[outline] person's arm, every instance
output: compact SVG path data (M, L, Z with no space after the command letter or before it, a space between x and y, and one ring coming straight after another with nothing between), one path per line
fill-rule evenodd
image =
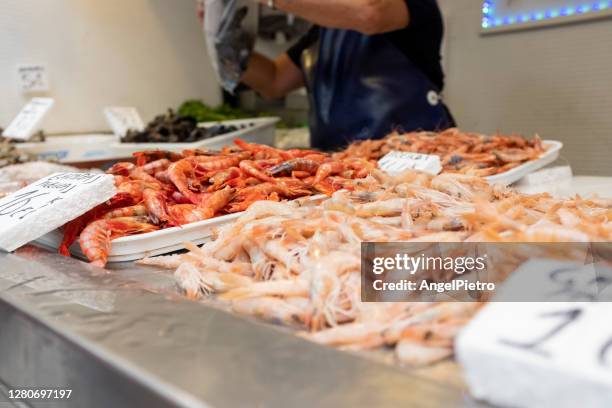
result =
M405 0L274 0L275 7L283 11L294 14L318 25L331 28L354 30L369 35L379 34L406 28L410 22L410 14ZM256 0L263 4L267 4L268 0Z
M286 53L281 54L278 58L272 60L258 53L254 52L251 57L247 69L241 78L241 82L247 85L257 92L266 99L271 100L283 97L292 91L301 88L305 83L302 71L294 64Z

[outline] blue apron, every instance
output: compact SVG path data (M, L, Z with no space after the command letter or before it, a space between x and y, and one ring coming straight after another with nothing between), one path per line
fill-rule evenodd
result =
M400 50L383 35L367 36L354 31L319 28L319 41L302 54L302 66L305 76L311 105L309 120L312 147L328 150L341 147L354 140L381 138L397 128L404 131L423 130L441 130L454 126L454 122L448 110L440 98L440 89Z

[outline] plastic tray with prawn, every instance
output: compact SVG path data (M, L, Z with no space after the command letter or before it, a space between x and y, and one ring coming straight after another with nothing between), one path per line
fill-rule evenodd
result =
M243 212L220 216L210 219L189 224L136 235L126 236L114 239L108 257L108 263L133 261L153 256L171 253L185 249L185 242L191 242L197 244L201 244L210 240L214 235L216 229L234 221L241 216ZM36 240L34 244L48 249L57 250L62 240L63 235L60 230L56 230ZM294 200L299 205L317 204L328 197L324 195L317 195ZM80 259L88 260L80 247L78 240L69 247L70 254Z

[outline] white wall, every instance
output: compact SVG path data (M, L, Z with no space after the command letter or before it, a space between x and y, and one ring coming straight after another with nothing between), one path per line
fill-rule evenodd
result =
M533 30L485 36L479 34L481 1L476 0L439 0L446 22L445 64L447 76L446 100L462 128L484 132L519 132L529 135L537 132L544 138L558 139L566 144L563 154L578 174L596 174L612 176L612 41L612 19L606 19Z
M136 105L146 121L169 107L175 107L187 98L201 98L212 105L220 102L220 92L206 54L204 38L200 31L193 0L1 0L0 6L0 126L6 126L28 98L21 94L17 82L16 66L23 63L47 63L50 79L50 95L56 98L56 104L43 126L49 132L76 132L108 129L101 113L102 107L110 105Z
M47 63L50 75L51 94L58 102L43 126L49 133L103 130L107 128L101 113L103 106L127 104L138 107L146 120L188 98L197 97L213 104L220 102L220 93L206 55L205 45L194 14L194 0L1 0L0 8L0 126L6 125L28 98L21 94L16 83L16 65L23 63ZM486 132L520 132L528 135L537 132L543 137L562 140L566 145L564 155L578 173L612 175L612 62L612 19L488 36L479 35L480 0L439 0L446 22L445 66L447 73L446 99L462 128Z

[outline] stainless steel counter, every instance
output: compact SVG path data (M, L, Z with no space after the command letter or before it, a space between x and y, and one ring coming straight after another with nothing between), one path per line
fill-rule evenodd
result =
M3 396L8 388L52 387L74 389L69 401L44 402L28 401L31 406L68 406L79 407L140 406L154 407L251 406L279 407L292 406L390 406L437 407L476 406L457 383L457 368L440 366L426 370L412 370L380 363L367 356L346 353L311 343L296 336L287 329L236 316L205 304L187 301L176 294L172 277L163 271L121 263L111 272L106 272L79 261L32 247L26 247L13 254L0 254L0 408L4 408ZM542 185L543 191L565 195L595 191L604 196L611 196L611 178L574 177L571 181ZM523 189L527 192L541 192L537 186Z
M435 382L407 369L382 364L360 356L317 345L297 337L287 329L236 316L204 304L185 300L176 294L171 276L157 270L126 264L111 272L105 272L81 262L32 247L26 247L13 254L0 254L0 388L43 387L71 388L73 392L70 400L53 403L30 401L31 406L109 407L113 406L184 407L251 407L322 406L381 407L390 406L435 407L477 406L460 388Z

